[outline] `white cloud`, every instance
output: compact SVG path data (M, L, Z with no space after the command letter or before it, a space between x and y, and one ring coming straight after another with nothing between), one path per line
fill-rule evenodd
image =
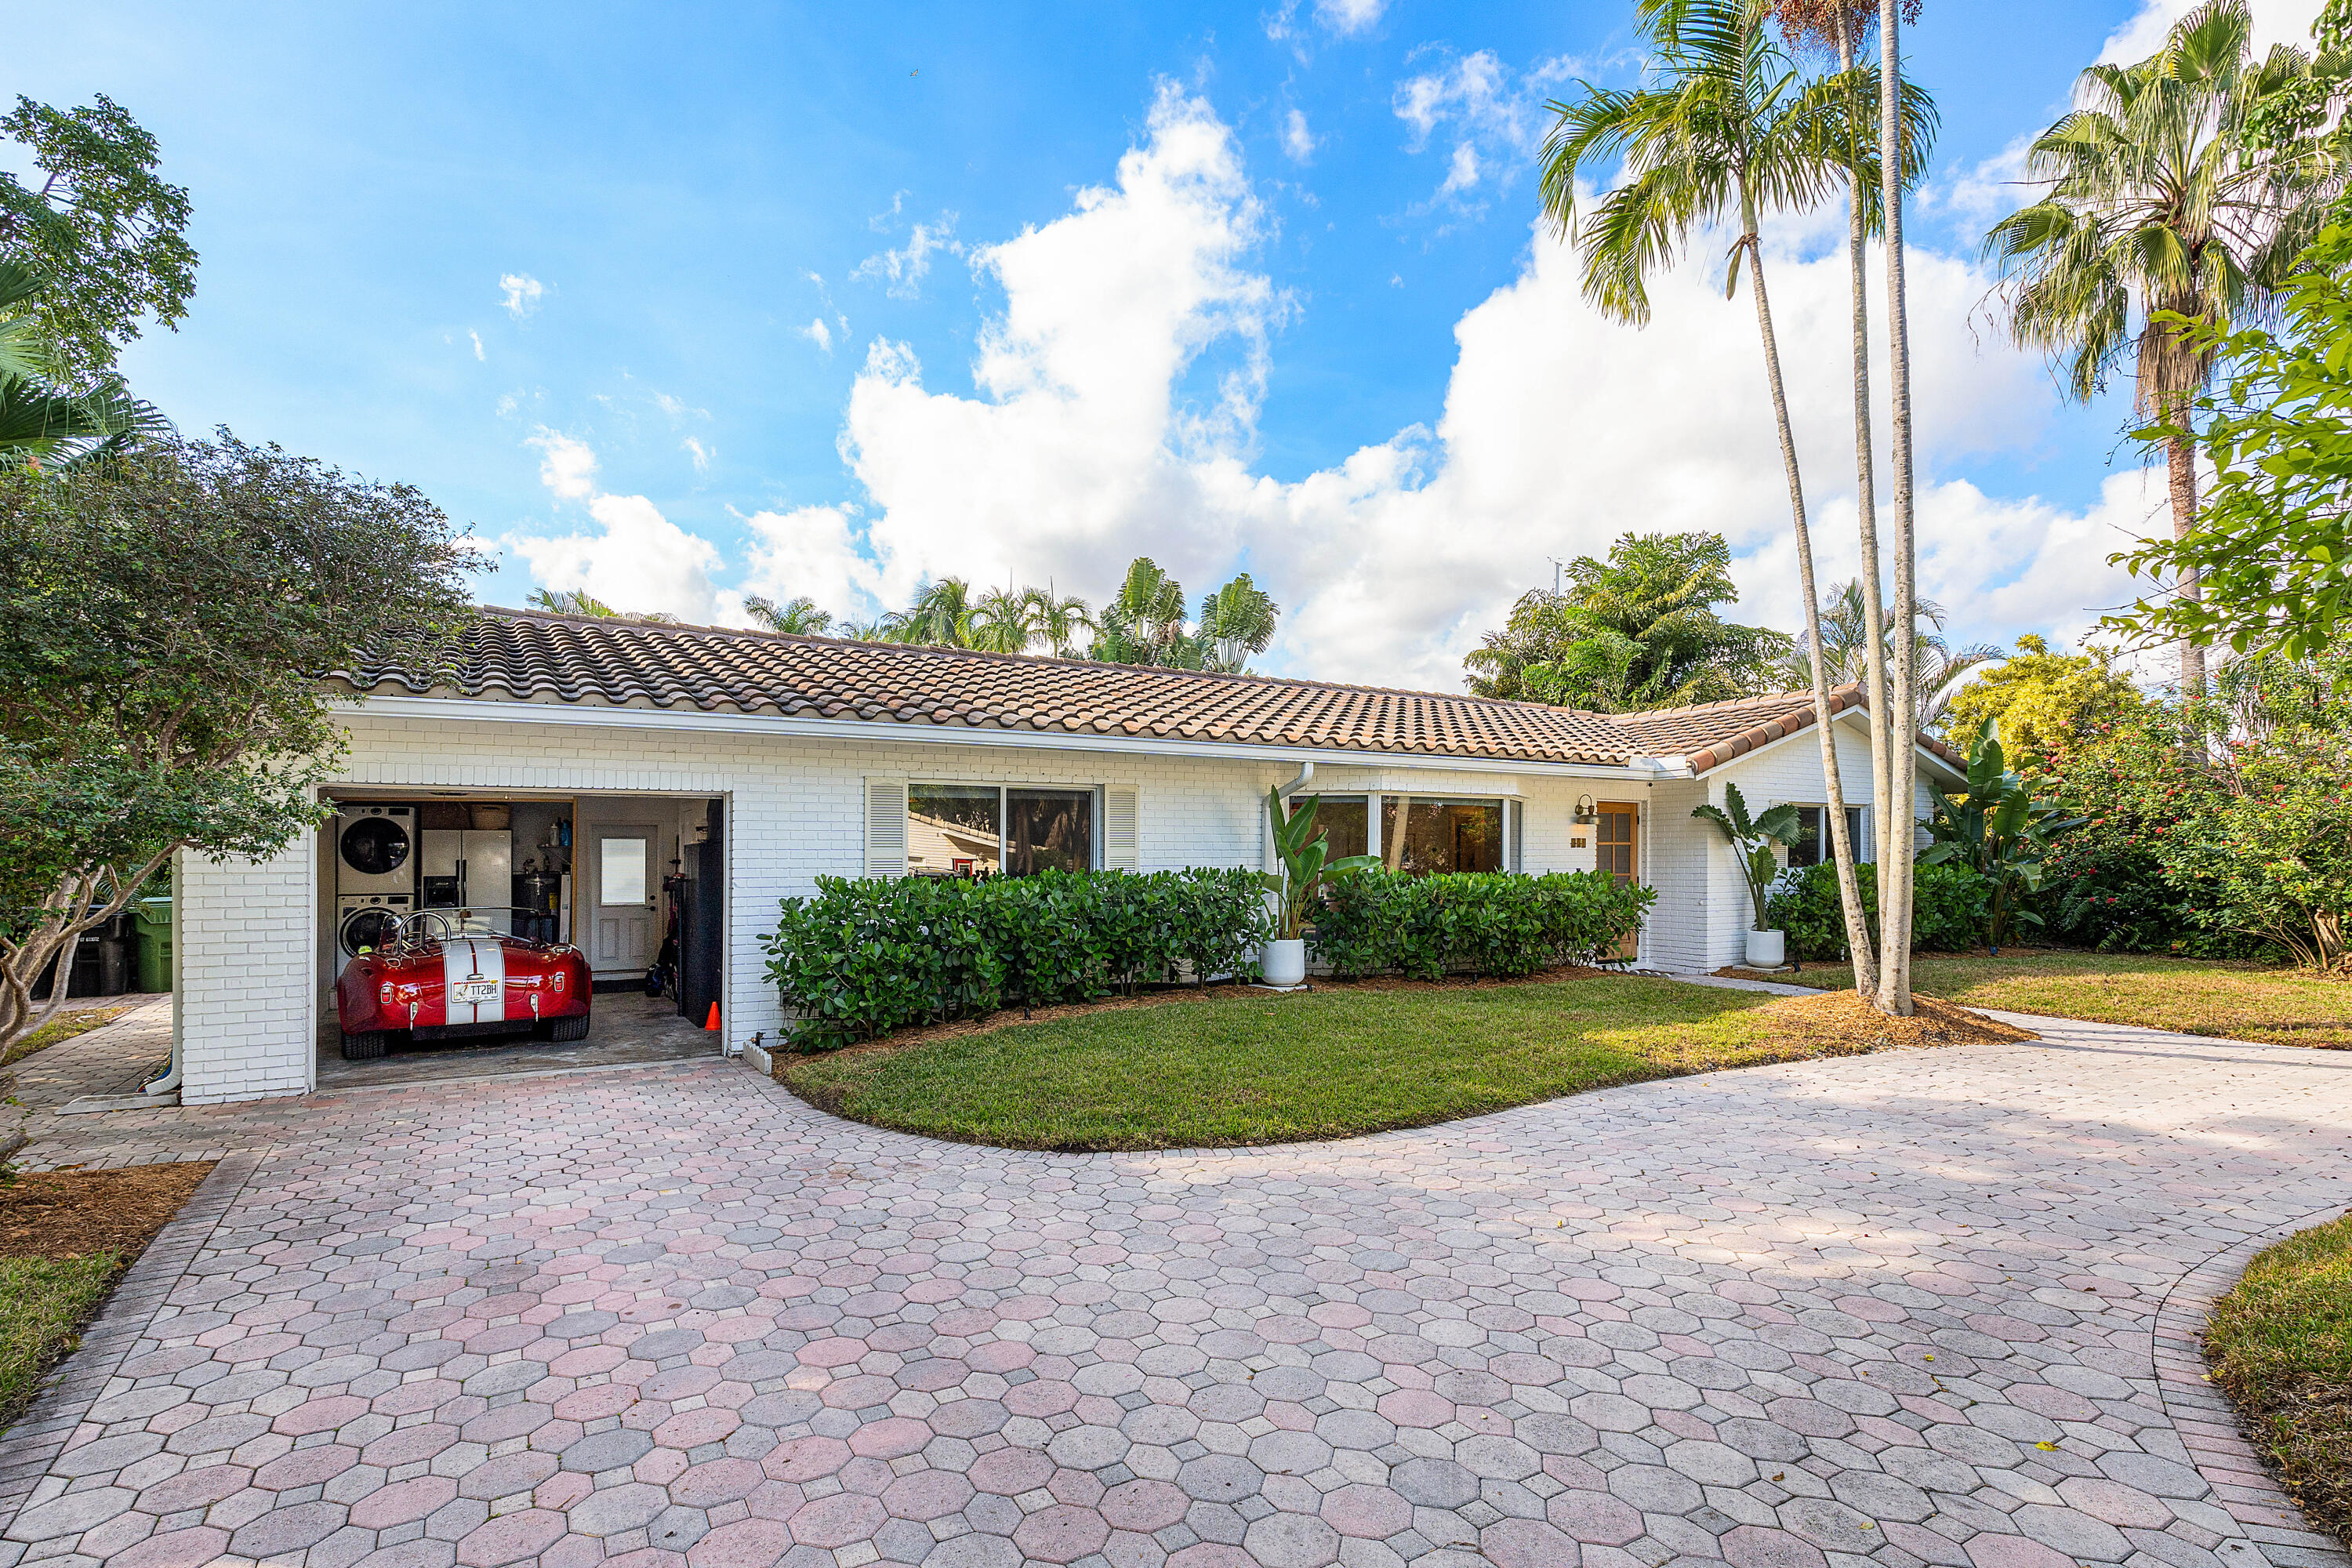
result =
M499 285L504 296L500 304L518 321L533 313L539 306L544 293L544 286L536 279L522 273L509 273L501 276Z
M813 320L807 327L801 329L799 334L812 341L825 353L831 354L834 342L833 335L825 321L821 317Z
M1475 149L1467 142L1456 145L1450 160L1447 177L1440 188L1440 196L1463 195L1475 188L1479 179L1479 166Z
M1533 159L1541 143L1547 121L1543 108L1548 89L1576 73L1578 63L1566 56L1542 60L1526 72L1516 72L1491 51L1482 50L1450 59L1436 69L1397 82L1391 96L1391 111L1409 127L1408 150L1418 153L1442 132L1453 143L1438 200L1458 199L1475 187L1483 175L1498 173L1505 182Z
M688 435L681 443L682 448L689 452L696 472L706 472L716 450L696 437Z
M1304 163L1309 160L1315 149L1316 142L1310 132L1306 116L1302 110L1292 107L1282 121L1281 144L1286 154L1295 162Z
M2013 139L1998 153L1969 168L1956 168L1920 189L1914 205L1918 213L1945 217L1957 238L1971 247L1994 223L2038 196L2037 189L2025 184L2029 149L2040 132L2028 132Z
M1152 550L1181 574L1230 559L1238 515L1207 493L1213 469L1246 446L1263 379L1266 337L1286 306L1266 279L1237 265L1264 227L1231 134L1205 104L1164 85L1150 114L1148 142L1121 157L1116 186L1079 191L1070 215L973 254L974 270L1002 283L1006 307L982 332L972 373L979 398L928 391L911 349L877 340L854 385L840 448L877 510L869 532L895 598L929 574L961 574L982 581L1110 583L1132 554ZM1206 346L1233 340L1243 352L1202 405L1181 400L1178 382Z
M698 622L709 622L718 603L709 574L720 560L713 545L670 522L646 497L595 493L596 457L585 442L543 428L527 441L542 452L541 480L562 500L584 500L597 532L577 531L554 537L516 533L504 542L528 563L533 576L543 587L585 592L622 611L661 611Z
M653 395L656 406L675 423L690 418L707 420L710 417L709 410L689 405L671 394L656 391Z
M1785 493L1748 298L1722 299L1720 237L1697 237L1691 267L1660 280L1647 331L1612 325L1583 304L1573 256L1538 228L1523 272L1463 316L1443 415L1289 484L1255 471L1256 389L1285 301L1247 260L1265 227L1231 135L1205 103L1163 89L1143 143L1121 158L1116 185L1079 192L1068 215L975 254L975 268L1003 284L1005 306L981 334L971 397L929 390L912 348L877 341L854 385L840 447L873 504L862 543L843 522L803 577L847 583L846 552L875 563L874 599L899 603L925 575L1057 583L1101 594L1132 554L1151 553L1197 590L1244 567L1286 606L1283 636L1265 663L1325 678L1458 689L1462 656L1546 570L1545 557L1601 552L1624 531L1714 530L1732 541L1744 617L1786 627L1800 623ZM2053 395L2036 361L1979 342L1967 321L1989 280L1973 263L1920 246L1910 261L1925 591L1947 603L1956 636L2003 640L2026 628L2073 636L2128 594L2104 557L2141 527L2137 474L2112 479L2100 503L2082 512L1933 477L1976 455L2032 453ZM1839 224L1827 219L1775 229L1767 255L1826 581L1855 570L1847 282ZM1213 392L1187 399L1198 357L1222 348L1238 358Z
M850 275L856 281L886 281L887 294L899 298L912 298L919 294L921 281L929 270L931 253L942 250L961 256L964 248L954 239L955 213L943 213L935 224L915 223L906 244L900 247L888 249L863 260Z
M2137 62L2158 51L2170 26L2202 0L2144 0L2138 12L2108 37L2098 58L2101 62ZM2282 42L2309 47L2311 26L2321 10L2322 0L2251 0L2257 55Z
M482 341L478 331L468 330L468 335L478 362L486 360L486 353Z
M1349 37L1364 31L1377 24L1384 9L1385 0L1316 0L1315 12L1318 21L1336 35Z
M863 551L849 510L839 506L807 506L787 511L761 510L743 520L752 540L750 548L750 570L741 590L721 595L723 616L742 622L741 601L744 594L755 594L781 603L803 595L839 618L868 619L884 607L881 570Z
M1333 37L1350 37L1365 33L1378 24L1386 7L1386 0L1314 0L1311 9L1316 23ZM1280 6L1262 18L1266 36L1276 42L1297 38L1301 31L1295 22L1301 0L1282 0Z
M527 438L526 444L539 448L541 453L541 479L543 483L559 497L570 500L586 499L593 490L593 477L598 467L594 452L586 443L541 426L536 434Z

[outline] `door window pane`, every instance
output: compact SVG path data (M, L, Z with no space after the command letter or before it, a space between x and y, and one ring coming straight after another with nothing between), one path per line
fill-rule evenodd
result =
M910 875L940 877L989 875L1003 869L999 826L1001 791L997 786L921 784L910 784L908 798L908 870Z
M646 898L647 840L640 837L604 837L600 842L600 901L610 905L643 903Z
M1362 797L1320 797L1316 817L1317 836L1327 843L1327 862L1367 853L1367 804ZM1300 809L1295 800L1293 809Z
M1007 846L1006 869L1016 876L1051 869L1083 871L1092 868L1093 791L1013 789L1006 792L1005 816Z
M1409 873L1499 871L1503 865L1503 806L1499 801L1469 801L1412 797L1402 840L1397 836L1401 797L1388 796L1382 802L1383 861Z
M1622 887L1634 879L1636 871L1636 838L1637 810L1633 805L1603 805L1600 807L1595 834L1597 868L1610 872L1617 884Z

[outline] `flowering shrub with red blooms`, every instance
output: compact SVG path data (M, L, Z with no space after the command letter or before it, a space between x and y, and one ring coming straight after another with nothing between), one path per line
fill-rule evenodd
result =
M2169 868L2166 845L2177 824L2205 810L2221 795L2220 781L2196 763L2182 742L2177 713L2160 708L2122 725L2105 725L2045 779L2070 815L2084 818L2082 826L2056 837L2044 864L2041 901L2047 934L2063 943L2107 952L2157 952L2199 957L2250 957L2264 945L2258 938L2205 928L2197 911L2216 903L2220 892L2197 877L2177 877Z

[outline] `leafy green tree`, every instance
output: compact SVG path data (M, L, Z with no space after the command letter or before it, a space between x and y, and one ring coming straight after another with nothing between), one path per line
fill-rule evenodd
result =
M1648 319L1647 277L1679 259L1678 253L1700 227L1727 219L1736 226L1726 287L1728 297L1747 269L1788 489L1808 633L1819 646L1819 606L1809 520L1761 252L1760 226L1768 213L1809 210L1842 184L1875 184L1877 153L1848 134L1857 92L1846 76L1811 82L1769 34L1770 10L1757 0L1642 0L1637 19L1647 50L1643 84L1629 90L1586 85L1578 102L1552 105L1559 120L1547 143L1542 188L1546 215L1579 247L1586 299L1616 319L1642 325ZM1848 836L1824 672L1817 668L1811 683L1843 902L1864 990L1876 994L1875 970L1864 959L1868 939ZM1901 166L1886 184L1896 192L1916 176L1933 112L1923 96L1899 97L1903 109L1885 143L1901 148ZM1616 182L1579 222L1579 180L1599 177L1612 157L1622 160Z
M0 169L0 260L16 261L53 282L36 310L38 321L58 349L63 381L77 386L92 382L113 366L119 347L138 336L142 317L175 328L194 290L197 256L183 237L191 213L186 191L157 175L158 144L121 107L101 94L89 106L62 110L21 96L0 127L35 173L28 180Z
M766 630L789 635L825 636L833 629L834 616L817 606L814 599L804 595L793 597L781 605L760 595L746 595L744 610Z
M2198 583L2199 595L2155 594L2105 625L2137 637L2306 658L2338 645L2352 583L2352 375L2343 348L2352 338L2352 227L2339 220L2324 228L2284 284L2281 329L2224 331L2210 321L2164 321L2181 333L2190 353L2225 365L2217 393L2200 397L2187 424L2161 423L2141 433L2147 439L2188 441L2199 425L2214 475L2192 525L2171 540L2158 540L2109 559L2151 579Z
M1782 633L1726 622L1716 608L1738 598L1728 572L1728 544L1717 533L1624 534L1612 543L1606 561L1582 556L1567 568L1567 586L1559 593L1534 590L1517 601L1504 629L1491 633L1465 659L1474 693L1605 711L1685 705L1744 695L1763 689L1773 660L1786 655L1791 643Z
M2004 219L1986 237L1985 252L2003 268L2009 329L2017 341L2063 362L2069 392L2087 401L2124 359L2132 361L2137 408L2152 419L2165 452L2175 541L2186 539L2198 520L2196 442L2189 408L2215 366L2218 340L2187 330L2191 321L2232 329L2268 310L2343 185L2342 161L2320 121L2297 106L2340 98L2347 58L2282 45L2257 58L2248 0L2210 0L2176 22L2159 53L2137 64L2095 64L2078 79L2075 109L2032 144L2028 174L2049 187L2042 198ZM2180 685L2190 698L2201 693L2207 675L2201 643L2191 635L2179 641ZM2201 560L2189 552L2174 558L2177 596L2191 607L2202 597Z
M0 260L0 461L25 460L55 469L116 458L136 438L161 434L168 426L152 406L129 395L111 374L96 377L84 391L68 390L63 359L39 316L38 306L50 290L36 269L22 262Z
M1946 611L1934 601L1919 600L1916 605L1913 693L1915 726L1923 729L1933 726L1943 715L1962 679L1972 669L2002 657L1999 649L1984 644L1956 649L1940 635ZM1885 656L1871 654L1869 595L1863 580L1851 580L1833 593L1822 616L1822 642L1826 676L1832 688L1852 685L1871 688L1873 669L1886 670ZM1801 637L1793 652L1776 663L1774 679L1795 689L1810 680L1810 639ZM1895 611L1885 610L1880 616L1880 645L1888 647L1895 639ZM1882 673L1879 689L1892 701L1891 684Z
M1181 667L1197 663L1185 625L1186 601L1181 584L1147 556L1133 560L1118 593L1106 604L1088 658L1097 661Z
M1024 653L1045 627L1034 591L1007 587L988 589L972 605L965 618L969 646L982 650L1012 653Z
M2136 685L2114 669L2110 652L2095 647L2081 655L2053 651L2044 638L2028 634L2018 638L2016 653L1962 689L1952 700L1945 726L1948 734L1973 735L1990 721L2013 763L2029 773L2053 770L2099 733L2137 718L2146 704Z
M446 518L413 488L362 482L271 447L248 447L225 433L212 443L155 443L110 464L59 477L26 470L0 473L0 1055L63 1001L62 983L40 1004L30 992L50 963L67 958L79 933L121 910L176 850L218 858L276 854L322 816L314 794L344 746L320 673L349 668L355 650L369 649L440 668L447 638L468 616L465 574L481 564Z

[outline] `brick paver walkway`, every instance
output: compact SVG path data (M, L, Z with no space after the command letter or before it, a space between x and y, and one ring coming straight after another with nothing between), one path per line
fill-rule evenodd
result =
M659 1564L1316 1564L1613 1568L1719 1559L1747 1568L1874 1563L1979 1568L2344 1563L2284 1510L2194 1387L2186 1328L2252 1242L2352 1203L2352 1056L2067 1026L2046 1043L1873 1056L1627 1088L1439 1128L1333 1144L1127 1156L1050 1156L945 1145L831 1121L730 1063L329 1096L268 1112L263 1145L216 1172L218 1210L166 1237L189 1260L84 1373L86 1412L54 1401L0 1455L31 1491L0 1541L0 1567L34 1561L151 1568L236 1559L341 1565Z

